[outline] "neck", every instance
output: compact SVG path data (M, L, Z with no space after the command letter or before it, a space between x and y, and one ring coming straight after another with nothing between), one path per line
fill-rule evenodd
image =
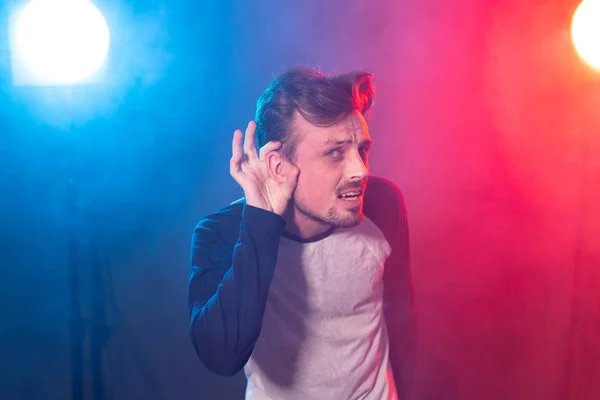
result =
M333 226L317 221L298 210L292 203L290 205L283 216L286 222L286 226L285 230L289 233L303 239L309 239L327 232Z

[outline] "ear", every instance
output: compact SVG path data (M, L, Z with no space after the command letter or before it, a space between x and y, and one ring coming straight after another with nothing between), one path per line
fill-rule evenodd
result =
M288 175L293 171L293 167L282 154L278 151L272 151L267 154L265 162L269 171L271 175L278 183L282 184L286 182Z

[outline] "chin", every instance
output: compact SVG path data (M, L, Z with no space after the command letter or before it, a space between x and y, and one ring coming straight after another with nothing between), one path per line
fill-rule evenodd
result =
M335 219L332 219L331 224L335 226L345 228L349 228L357 226L363 220L364 216L362 211L362 207L358 207L354 209L345 210L337 215Z
M295 209L300 213L312 220L322 224L342 228L349 228L359 225L364 216L362 208L362 204L349 208L347 207L332 206L327 212L320 212L305 206L297 201L294 204Z

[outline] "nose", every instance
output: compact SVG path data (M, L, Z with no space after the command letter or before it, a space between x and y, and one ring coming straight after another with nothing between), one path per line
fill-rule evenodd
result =
M366 159L363 159L362 155L358 151L350 158L348 165L348 175L351 180L355 180L356 179L361 180L365 178L369 173L369 169L368 164Z

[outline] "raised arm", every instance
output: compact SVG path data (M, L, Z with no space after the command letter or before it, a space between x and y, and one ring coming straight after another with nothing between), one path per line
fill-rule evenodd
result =
M191 337L198 356L208 369L217 374L229 376L234 375L244 367L252 351L261 329L263 316L269 289L277 259L279 241L285 225L283 218L271 212L245 205L243 210L240 224L231 224L229 215L219 218L219 214L202 220L195 229L193 235L191 262L191 275L189 283L190 329ZM239 231L239 237L235 240L235 231L231 236L225 229Z
M202 220L195 229L193 234L189 291L190 332L197 354L210 371L223 375L233 375L243 368L250 356L261 329L263 316L269 289L277 259L278 247L285 225L282 216L296 187L299 170L277 153L282 143L268 142L258 153L255 146L255 124L252 120L248 125L244 138L241 131L236 130L233 137L230 170L231 175L244 191L246 201L242 206L241 219L225 212L214 214Z

